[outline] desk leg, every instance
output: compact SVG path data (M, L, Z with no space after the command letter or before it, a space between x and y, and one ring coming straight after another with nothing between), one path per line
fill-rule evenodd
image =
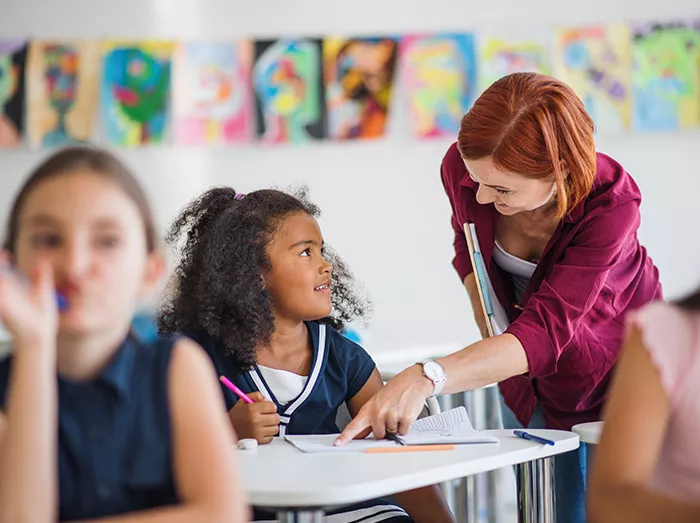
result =
M554 458L550 457L520 464L516 466L516 474L518 494L518 523L556 523L554 481Z
M277 511L277 517L280 523L323 523L325 514L323 510L315 510L313 509L303 510L282 509Z

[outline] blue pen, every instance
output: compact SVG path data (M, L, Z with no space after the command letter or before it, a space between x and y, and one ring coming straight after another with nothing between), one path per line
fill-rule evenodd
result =
M514 430L513 432L515 436L519 437L523 439L534 441L539 443L552 446L556 444L554 441L544 438L531 434L522 430Z

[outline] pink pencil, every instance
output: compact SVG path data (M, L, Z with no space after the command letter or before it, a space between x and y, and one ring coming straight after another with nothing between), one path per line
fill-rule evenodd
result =
M251 404L255 402L250 398L234 384L228 379L224 376L220 376L220 381L229 389L235 394L242 400L247 403Z

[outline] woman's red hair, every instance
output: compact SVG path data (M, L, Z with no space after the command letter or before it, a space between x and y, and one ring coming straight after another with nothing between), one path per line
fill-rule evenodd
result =
M534 73L515 73L504 77L492 84L476 101L474 105L462 118L458 139L458 147L463 159L491 158L498 169L532 178L541 179L553 178L556 184L558 217L562 218L584 200L591 191L596 174L596 154L593 136L594 125L581 100L568 85L551 77Z

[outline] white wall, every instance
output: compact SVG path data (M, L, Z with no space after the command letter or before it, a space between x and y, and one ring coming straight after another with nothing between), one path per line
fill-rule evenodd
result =
M212 184L231 184L242 192L273 185L308 184L324 213L321 223L327 241L344 255L373 298L376 307L366 345L373 351L433 345L442 348L456 348L476 339L477 333L464 292L449 263L452 255L449 207L439 180L439 163L450 141L415 142L408 137L405 114L393 111L388 139L371 143L336 144L324 143L301 146L186 149L166 146L124 152L124 158L138 170L153 199L160 223L165 226L186 201ZM165 37L204 39L290 35L357 34L442 30L469 30L494 25L604 22L637 19L700 16L697 0L617 2L590 0L582 4L552 0L481 2L450 0L356 0L350 3L321 0L274 1L188 0L63 0L0 0L0 36L67 37ZM598 139L598 148L621 161L637 180L644 192L642 238L657 263L668 295L676 296L700 281L700 245L694 228L700 190L700 170L697 161L700 132L668 135L628 136ZM41 155L30 150L0 152L0 212L2 216L21 179Z

